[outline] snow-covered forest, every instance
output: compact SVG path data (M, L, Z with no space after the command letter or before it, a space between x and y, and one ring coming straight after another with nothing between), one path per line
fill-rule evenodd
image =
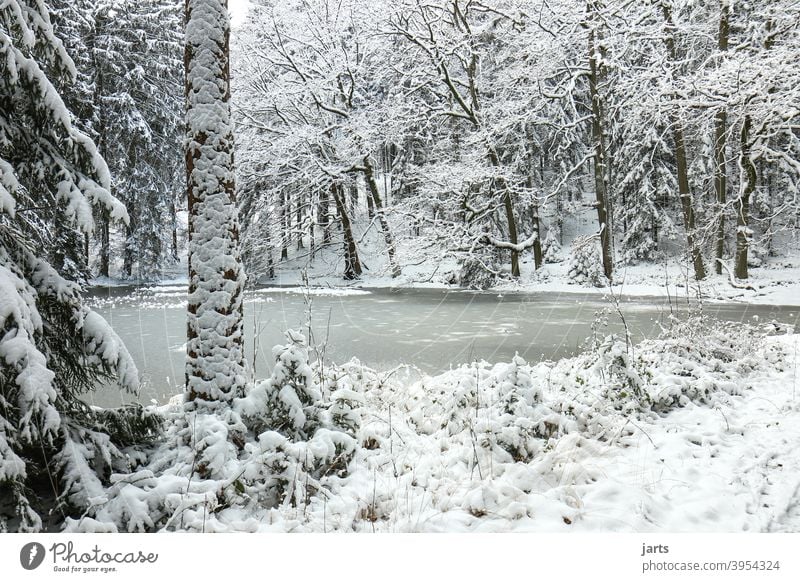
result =
M793 0L246 0L67 0L0 1L0 531L134 532L155 531L800 531L800 406L797 369L800 296L800 3ZM314 296L351 296L349 327L385 308L385 320L360 335L392 352L393 307L421 289L464 303L458 317L509 338L512 356L489 361L472 351L481 333L442 329L433 342L418 334L420 360L389 366L363 355L357 343L333 346L334 304L322 329L313 314ZM151 360L171 363L169 305L141 302L142 293L180 296L180 367L162 379ZM550 322L525 311L529 303L575 304L593 295L606 306L586 322L553 309ZM531 345L581 324L576 347L525 361ZM293 293L305 314L284 326L269 296ZM261 366L260 329L278 325L283 338ZM440 342L461 346L447 366L420 362ZM156 312L168 349L159 351L141 323ZM510 322L484 305L516 297ZM126 300L138 317L138 338L124 334ZM121 405L98 405L94 394L115 394ZM645 311L653 324L642 332L635 311ZM358 304L376 288L393 295Z

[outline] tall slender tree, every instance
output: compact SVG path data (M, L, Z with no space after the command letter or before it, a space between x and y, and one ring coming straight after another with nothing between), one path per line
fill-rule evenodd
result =
M697 240L695 210L689 179L689 164L683 122L677 111L673 110L671 118L679 196L682 209L684 226L686 233L687 249L693 265L695 280L704 280L706 276L701 248ZM676 28L671 1L665 0L660 4L665 27L664 41L666 46L670 69L673 80L677 77L676 70L678 66L678 51L675 38Z
M724 251L725 233L725 209L727 197L727 163L726 159L727 139L727 111L723 105L716 114L714 124L714 184L715 196L718 208L717 231L715 244L716 270L718 274L722 273L722 260ZM722 55L727 51L730 31L730 5L728 0L720 0L720 11L718 33L718 49Z
M245 362L243 346L243 291L245 280L239 249L239 228L234 185L233 133L231 124L229 49L230 24L226 0L186 0L186 45L185 56L187 113L186 169L189 216L189 272L188 331L186 377L188 403L202 402L211 406L231 400L242 393L245 382Z
M604 275L611 281L613 273L612 232L609 217L608 177L607 166L608 158L603 127L603 110L599 87L601 79L601 61L597 41L597 24L600 8L599 2L592 0L587 3L587 18L589 22L588 50L589 56L589 87L592 117L591 126L595 191L595 203L598 219Z

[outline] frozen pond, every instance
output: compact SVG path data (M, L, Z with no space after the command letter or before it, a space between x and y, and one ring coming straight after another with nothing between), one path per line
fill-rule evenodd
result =
M327 361L343 362L354 356L369 367L387 370L406 363L417 367L412 373L438 373L458 364L479 359L495 362L507 361L517 353L530 362L572 355L595 333L597 316L605 314L609 325L600 327L598 333L606 334L623 329L613 304L599 295L483 293L435 290L355 290L343 293L318 289L310 297L311 324L314 338ZM185 352L185 287L178 286L94 288L89 294L89 304L108 320L127 345L138 366L143 385L139 400L145 404L154 399L162 403L181 390ZM267 377L272 367L271 346L283 342L283 331L288 328L307 330L309 302L300 289L263 288L246 292L245 329L248 339L247 356L255 365L256 378ZM660 298L625 298L619 305L635 340L656 336L671 314L670 302ZM729 303L707 303L702 306L705 313L728 321L777 321L798 325L800 308ZM88 397L99 406L115 406L135 398L130 395L120 395L117 390L103 389ZM672 311L685 314L687 306L685 301L672 301Z

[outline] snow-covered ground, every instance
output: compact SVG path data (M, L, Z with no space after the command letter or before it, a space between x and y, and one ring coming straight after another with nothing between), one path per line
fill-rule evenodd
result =
M800 306L800 256L777 261L764 267L751 270L746 289L732 286L728 275L709 274L706 280L699 283L674 259L660 264L643 264L618 267L614 285L610 288L579 285L569 281L567 262L545 264L537 272L530 261L522 262L523 273L519 280L504 279L488 291L493 292L544 292L561 294L586 293L635 297L694 298L701 296L706 300L733 301L760 304ZM360 280L348 282L330 270L330 265L322 262L317 265L291 261L279 266L274 279L260 279L259 284L304 290L306 276L309 285L319 293L352 292L358 289L387 288L425 288L454 289L458 288L443 281L443 274L456 269L455 262L434 265L428 261L417 265L408 264L403 267L403 274L396 279L380 273L366 273ZM178 264L170 268L158 285L186 285L185 264ZM137 284L136 281L99 277L92 280L92 286L103 287Z
M463 368L380 397L383 403L367 411L362 436L374 431L380 449L361 452L352 475L333 487L329 499L282 514L279 530L479 531L790 532L800 532L800 395L798 391L798 335L771 338L754 352L715 369L720 363L682 361L680 342L641 348L663 354L658 359L642 354L651 364L648 392L657 400L682 389L685 403L662 413L615 410L613 398L603 393L614 382L602 382L602 368L590 365L591 357L534 366L507 364ZM711 390L705 403L689 392L698 387ZM521 401L509 404L514 385ZM389 405L394 413L389 425ZM530 400L538 392L539 402Z
M504 279L489 290L493 292L519 292L586 293L610 294L638 297L661 297L696 298L701 295L705 300L737 301L760 304L785 305L800 305L800 257L778 261L766 267L752 269L747 285L753 288L741 288L732 286L728 275L709 274L705 280L699 283L677 261L671 260L661 264L643 264L618 267L612 288L581 285L569 281L567 262L545 264L536 272L531 261L522 262L523 273L519 280ZM356 282L345 283L341 278L313 268L307 271L310 285L328 288L346 286L368 288L454 288L442 280L441 275L456 268L455 264L437 268L427 263L422 265L406 265L400 278L394 279L388 276L367 274ZM283 286L298 286L302 284L304 268L288 262L285 268L279 268L275 280L261 280L265 284Z
M398 532L471 531L606 532L800 532L800 388L798 374L800 336L786 332L715 323L710 327L696 319L678 322L667 336L630 347L619 337L609 337L578 357L529 365L520 359L498 364L478 362L408 384L391 373L372 372L356 361L324 371L321 385L311 382L301 343L274 352L288 367L233 408L246 416L268 394L292 406L294 390L321 391L321 421L329 427L302 439L276 427L260 433L235 456L226 455L212 477L195 474L193 455L184 469L175 468L185 444L165 444L152 463L168 470L162 477L142 470L112 487L111 503L94 517L71 523L68 530L97 531L135 529L163 514L159 503L177 512L166 521L166 528L195 531L389 531ZM177 423L174 434L203 434L206 421L186 420L178 399L160 410ZM212 432L202 440L215 455L230 448ZM295 386L284 374L290 369L301 370L307 380Z

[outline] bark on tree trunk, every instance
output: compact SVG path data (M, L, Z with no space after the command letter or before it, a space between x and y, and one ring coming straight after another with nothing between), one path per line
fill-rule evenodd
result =
M343 187L334 183L331 186L331 193L337 209L342 226L344 239L345 267L343 278L347 280L357 279L362 274L362 270L347 210L347 206Z
M589 86L592 111L592 121L591 125L593 150L593 163L596 201L595 202L599 227L603 268L606 278L610 281L613 275L613 260L611 246L611 230L609 222L606 171L606 155L602 123L602 107L599 93L600 73L596 57L595 36L594 28L590 28L588 41L589 63ZM596 2L590 2L586 8L592 15L597 9Z
M716 274L722 274L722 260L724 252L725 230L725 207L727 200L726 142L727 122L727 111L723 108L715 115L714 156L714 186L717 205L717 227L715 251L716 259ZM718 38L718 49L722 52L727 51L729 32L729 5L727 0L720 0L720 16Z
M750 199L756 187L757 179L756 167L750 156L751 145L750 141L751 119L748 114L744 119L741 134L740 164L744 177L741 192L736 204L737 219L735 276L740 279L748 279L748 272L749 229L748 228Z
M364 174L368 192L367 198L372 202L382 231L387 249L389 264L391 269L392 277L398 277L401 273L401 269L396 258L396 247L393 235L389 224L384 212L374 175L374 170L368 157L363 158L364 168Z

